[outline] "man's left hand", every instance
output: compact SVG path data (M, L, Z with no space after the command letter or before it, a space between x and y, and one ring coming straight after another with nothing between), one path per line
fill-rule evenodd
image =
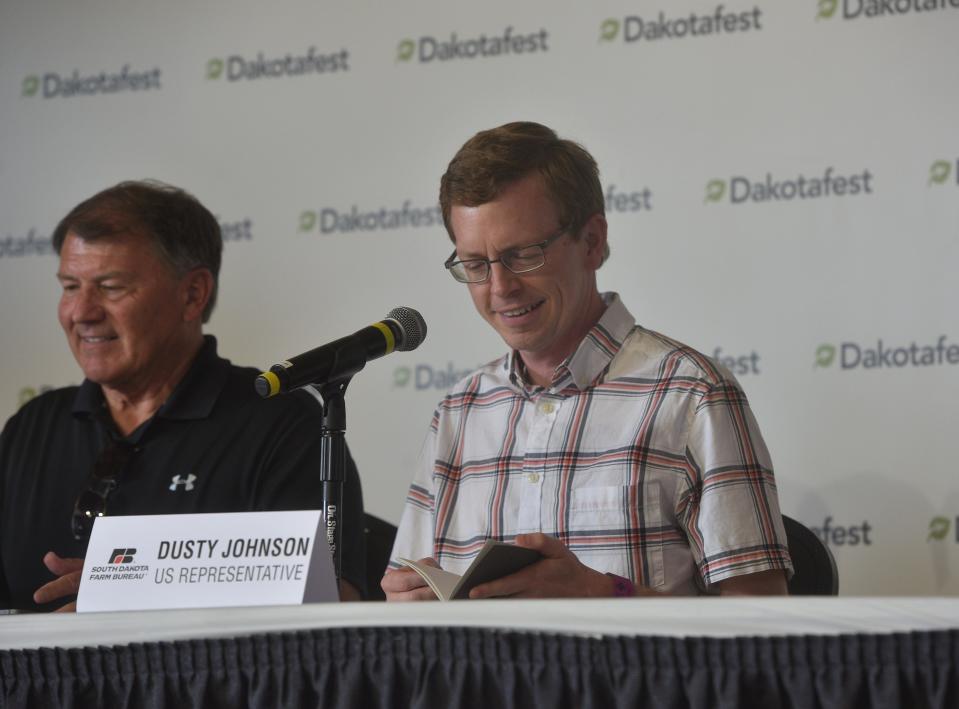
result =
M33 599L37 604L49 603L65 597L77 594L80 584L84 560L80 558L64 558L51 551L44 556L43 561L47 568L59 578L45 584L35 591ZM74 612L77 604L73 601L59 608L56 612Z
M525 598L593 597L613 597L613 580L606 575L583 565L578 559L559 539L539 533L517 535L515 545L539 551L544 558L515 573L475 587L470 593L470 599L500 597Z

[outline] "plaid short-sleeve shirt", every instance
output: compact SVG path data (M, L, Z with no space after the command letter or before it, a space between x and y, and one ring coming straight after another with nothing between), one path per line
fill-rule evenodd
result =
M549 388L526 385L515 352L489 364L457 383L436 409L415 479L411 484L392 557L434 557L443 568L461 574L488 538L510 541L519 533L542 532L560 538L586 566L632 579L635 583L673 594L700 594L725 578L772 569L791 570L770 458L742 389L730 373L699 352L638 325L615 293L603 295L608 309L570 358L557 369Z

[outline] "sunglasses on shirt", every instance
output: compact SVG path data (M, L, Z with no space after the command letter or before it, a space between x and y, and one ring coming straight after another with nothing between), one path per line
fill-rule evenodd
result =
M135 452L135 446L125 441L112 439L102 450L94 463L90 479L86 487L80 494L75 503L72 516L72 530L74 538L78 541L88 540L95 519L106 515L109 497L118 486L120 476Z

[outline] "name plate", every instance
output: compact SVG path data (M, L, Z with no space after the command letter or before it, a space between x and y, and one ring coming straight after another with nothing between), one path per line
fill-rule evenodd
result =
M259 512L102 517L95 521L85 559L77 601L77 612L272 605L295 605L311 602L336 602L339 598L321 510L301 511Z

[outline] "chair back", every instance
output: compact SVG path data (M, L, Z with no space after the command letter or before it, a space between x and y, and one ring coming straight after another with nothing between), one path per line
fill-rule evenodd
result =
M834 557L826 544L806 526L794 519L783 515L783 521L787 537L787 541L794 568L794 574L788 583L789 595L838 595L838 572Z
M366 552L366 596L368 600L385 600L385 595L380 586L380 582L388 565L397 530L397 526L368 513L364 513L364 532Z

